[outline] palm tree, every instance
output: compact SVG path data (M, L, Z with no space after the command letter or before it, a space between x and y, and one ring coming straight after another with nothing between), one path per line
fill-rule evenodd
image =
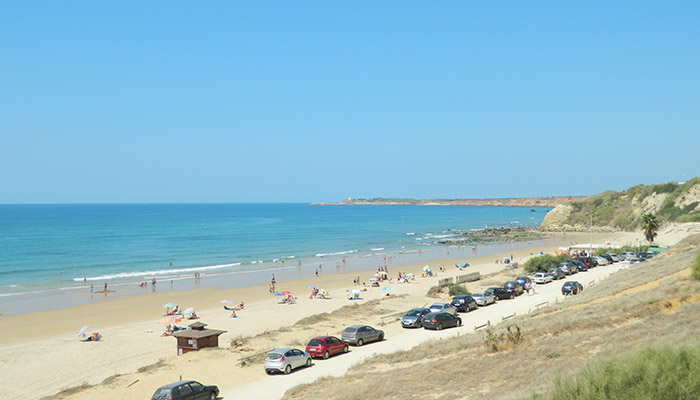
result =
M642 229L644 232L646 238L649 242L653 242L655 238L658 234L659 223L655 215L651 214L645 214L642 218Z

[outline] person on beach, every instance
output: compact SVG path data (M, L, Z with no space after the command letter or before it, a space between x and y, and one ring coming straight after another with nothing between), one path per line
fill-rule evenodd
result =
M104 284L104 292L106 293L107 291L107 287L108 285L106 281Z
M276 283L275 275L274 273L272 274L271 283L274 284Z
M230 318L236 318L237 316L236 312L234 309L231 314Z
M319 271L318 267L315 271L315 276L318 277L319 275Z
M93 293L94 293L94 288L92 284L90 286L90 292Z

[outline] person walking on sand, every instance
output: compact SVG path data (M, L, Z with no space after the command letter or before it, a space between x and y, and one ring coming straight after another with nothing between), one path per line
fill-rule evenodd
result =
M104 291L106 294L107 290L107 287L108 285L106 281L104 283Z
M94 293L94 288L92 283L90 286L90 289L91 293Z

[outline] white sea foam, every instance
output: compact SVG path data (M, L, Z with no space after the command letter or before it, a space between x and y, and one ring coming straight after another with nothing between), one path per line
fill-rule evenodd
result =
M228 264L200 267L182 268L178 269L132 272L127 272L103 275L94 277L87 277L73 278L73 281L79 282L84 280L91 281L102 281L112 279L118 279L140 277L162 276L168 274L176 274L173 276L179 276L180 274L187 273L205 271L209 271L228 268L240 265L240 263L234 263L232 264Z
M343 255L348 254L355 253L359 250L349 250L345 251L336 252L326 253L319 253L314 256L318 257L323 257L332 256Z
M385 249L386 248L381 247L383 248L371 248L371 251L381 251Z
M410 236L412 235L415 235L415 232L408 232L405 234Z

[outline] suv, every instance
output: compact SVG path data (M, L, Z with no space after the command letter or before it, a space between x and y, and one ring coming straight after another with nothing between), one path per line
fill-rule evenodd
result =
M181 381L173 383L160 387L154 394L150 400L188 400L203 399L214 400L218 397L219 391L218 387L213 385L207 386L195 381Z
M576 267L570 263L568 262L564 262L559 264L558 268L562 270L566 275L571 275L578 272Z
M384 332L367 325L353 325L348 327L342 332L341 339L346 342L359 346L361 346L365 343L375 341L382 341L384 338Z
M477 303L471 296L467 295L460 295L454 297L451 302L451 306L455 308L458 311L464 312L468 312L473 309L477 309ZM432 312L432 306L431 309ZM448 311L443 311L446 312Z
M524 293L524 289L523 286L516 281L508 281L504 283L503 288L510 292L512 292L515 296L519 296L519 295Z
M589 257L577 257L576 259L581 262L585 264L588 268L592 268L597 266L598 264L596 261Z

